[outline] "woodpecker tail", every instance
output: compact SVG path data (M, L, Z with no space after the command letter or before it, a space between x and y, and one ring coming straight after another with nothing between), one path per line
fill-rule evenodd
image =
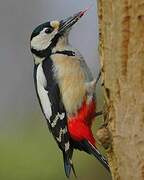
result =
M95 149L97 148L93 146L89 141L85 140L84 142L83 140L84 145L86 148L88 153L94 155L101 163L110 173L110 171L109 165L106 159L98 150L99 149Z
M70 155L68 154L70 153L63 152L63 156L64 164L65 173L68 179L70 177L71 171L72 170L75 177L77 178L75 170L71 159L72 157L72 151Z

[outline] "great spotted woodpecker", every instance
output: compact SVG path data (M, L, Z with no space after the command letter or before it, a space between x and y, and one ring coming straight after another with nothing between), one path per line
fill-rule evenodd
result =
M47 121L49 129L57 143L63 154L65 172L67 177L71 176L70 175L71 169L75 172L72 161L73 150L78 149L86 152L95 156L102 164L109 171L109 166L106 159L104 157L98 150L95 145L95 139L92 133L91 127L94 119L96 107L96 102L95 91L96 81L93 77L86 63L81 55L78 50L72 48L69 43L68 38L69 32L72 26L84 15L85 11L80 11L80 12L64 20L58 21L52 21L44 23L38 26L33 32L31 36L30 43L31 51L33 55L34 59L34 80L37 96L43 113Z

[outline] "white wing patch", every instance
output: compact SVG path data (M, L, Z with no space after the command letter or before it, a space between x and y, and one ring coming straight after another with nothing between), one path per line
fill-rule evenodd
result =
M69 140L66 144L65 142L65 152L69 150L70 145Z
M60 142L61 142L62 138L62 134L66 134L67 133L67 129L66 126L63 130L61 127L59 134L59 137L56 137L57 141Z
M58 112L55 118L51 124L52 127L54 128L56 126L57 122L59 119L62 120L64 119L65 115L65 113L60 114L59 112Z
M42 68L42 64L39 64L38 68L37 69L37 75L36 80L37 78L37 90L38 94L42 107L44 113L48 121L50 121L50 117L52 116L52 112L51 105L50 101L48 97L48 91L45 90L46 84L46 79Z

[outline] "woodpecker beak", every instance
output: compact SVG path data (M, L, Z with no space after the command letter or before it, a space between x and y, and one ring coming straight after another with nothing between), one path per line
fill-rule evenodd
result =
M70 30L71 27L84 15L87 10L83 10L85 11L80 11L79 13L75 14L72 16L71 16L68 18L64 20L61 20L60 23L59 31L57 32L62 33L63 33L69 30Z

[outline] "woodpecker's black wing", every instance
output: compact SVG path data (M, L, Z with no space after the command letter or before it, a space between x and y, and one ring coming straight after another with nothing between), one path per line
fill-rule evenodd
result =
M64 166L67 177L69 177L71 169L74 171L74 170L71 159L72 158L73 148L70 143L70 137L67 128L67 116L64 105L63 104L61 98L61 96L58 84L55 78L54 69L54 65L50 57L48 57L41 63L43 64L35 65L34 75L35 79L35 85L38 98L43 112L48 123L49 128L53 135L60 149L62 150L64 159Z
M85 151L86 152L89 154L94 155L106 169L110 172L110 170L109 165L105 157L100 153L98 149L94 146L87 140L83 140L79 142L74 141L73 144L74 144L74 148Z

